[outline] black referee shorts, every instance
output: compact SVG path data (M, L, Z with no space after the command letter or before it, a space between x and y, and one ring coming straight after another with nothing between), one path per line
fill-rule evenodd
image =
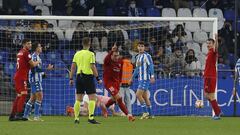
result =
M96 92L96 88L94 80L94 76L93 75L79 74L78 73L76 80L76 93L79 94L85 94L86 91L86 94L95 94Z

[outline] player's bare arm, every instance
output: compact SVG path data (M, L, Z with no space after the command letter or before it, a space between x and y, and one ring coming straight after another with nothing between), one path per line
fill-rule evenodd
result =
M76 63L72 63L71 68L69 75L69 80L70 78L69 84L72 85L73 85L74 81L73 80L73 74L75 73L76 69Z
M97 80L99 84L103 82L102 81L100 78L99 80L98 73L97 69L94 63L91 64L91 68L93 72L93 73Z
M218 40L218 34L215 34L215 39L214 48L214 52L217 52L218 50L218 45L219 47Z
M37 61L30 60L29 63L32 68L37 66L37 65L41 62Z

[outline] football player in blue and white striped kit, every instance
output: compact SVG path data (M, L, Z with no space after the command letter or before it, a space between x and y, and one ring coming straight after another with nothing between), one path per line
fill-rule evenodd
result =
M237 86L237 84L240 84L240 59L238 59L236 65L235 66L235 70L234 83L233 90L232 94L235 96L237 92L236 90Z
M151 103L149 97L149 91L150 83L154 83L155 82L154 73L154 65L152 60L151 55L146 52L145 51L145 46L144 42L139 42L138 45L138 49L139 53L136 58L136 67L134 71L132 79L134 79L138 74L138 88L136 94L137 98L140 102L143 112L141 119L144 119L153 118L152 114ZM130 81L132 81L131 79Z
M34 110L34 121L44 121L39 118L40 116L40 115L39 111L41 106L43 96L42 89L43 91L42 84L42 77L44 74L42 67L42 62L40 56L39 56L42 52L42 47L40 43L36 42L37 43L33 43L32 48L33 51L34 49L34 53L32 55L32 59L33 61L37 61L41 62L36 67L32 68L29 72L29 81L31 88L31 96L27 103L26 104L24 112L24 116L23 117L28 119L28 120L32 120L30 119L29 119L29 115L33 105L34 105L35 109ZM49 64L47 68L47 70L51 70L53 69L53 65Z

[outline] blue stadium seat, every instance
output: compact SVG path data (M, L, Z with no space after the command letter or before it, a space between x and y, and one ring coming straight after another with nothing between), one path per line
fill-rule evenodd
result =
M16 70L16 63L12 62L7 62L6 64L5 62L4 71L7 75L11 76L11 79L13 77Z
M154 0L138 0L137 3L140 8L150 8L154 6Z
M108 16L113 16L114 14L113 13L113 9L112 8L108 8L106 14Z
M0 64L5 64L8 60L8 53L5 51L0 51Z
M145 16L145 13L143 9L142 8L138 8L139 16Z
M62 57L63 59L62 60L68 65L70 65L72 62L73 57L75 53L75 51L73 50L64 50L62 53Z
M146 11L146 16L160 17L160 13L159 9L155 8L148 8Z
M134 30L130 30L129 35L129 39L133 41L136 39L141 39L141 34L139 30L135 29Z
M222 64L218 64L218 78L220 79L224 79L233 77L233 75L231 71L230 72L231 69L229 65Z
M234 54L230 53L229 52L228 57L230 67L234 67L237 60L235 58Z
M0 26L8 26L8 21L6 20L0 20Z
M233 10L227 10L224 12L224 16L226 20L230 20L231 21L235 20L235 11Z
M51 52L48 52L46 55L46 59L47 57L48 62L53 63L56 61L61 60L61 54L59 52L55 51Z

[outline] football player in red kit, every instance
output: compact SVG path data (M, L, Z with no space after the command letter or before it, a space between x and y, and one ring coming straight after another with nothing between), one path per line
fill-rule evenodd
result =
M204 93L206 97L209 101L213 109L215 114L212 119L217 120L221 119L220 118L221 109L220 108L218 105L217 101L215 97L216 82L217 76L216 66L218 54L217 52L218 48L218 38L216 34L215 36L215 40L210 38L210 39L207 40L208 54L207 53L206 63L204 71Z
M120 57L118 49L116 43L115 43L111 50L105 58L104 61L104 65L103 80L105 88L106 88L113 98L109 99L106 105L107 108L113 104L115 103L118 104L118 105L124 114L128 117L129 121L134 121L135 119L132 115L128 114L128 111L125 105L122 100L122 98L119 94L120 85L121 81L122 71L122 60Z
M39 63L39 61L35 61L35 62L31 60L31 55L29 51L31 50L32 44L30 40L28 39L24 39L22 42L23 48L18 52L17 57L16 72L14 78L15 87L16 93L16 98L13 103L12 107L12 111L9 118L9 121L22 120L28 120L23 118L22 117L22 113L24 105L27 95L27 85L28 75L30 68L37 66Z

